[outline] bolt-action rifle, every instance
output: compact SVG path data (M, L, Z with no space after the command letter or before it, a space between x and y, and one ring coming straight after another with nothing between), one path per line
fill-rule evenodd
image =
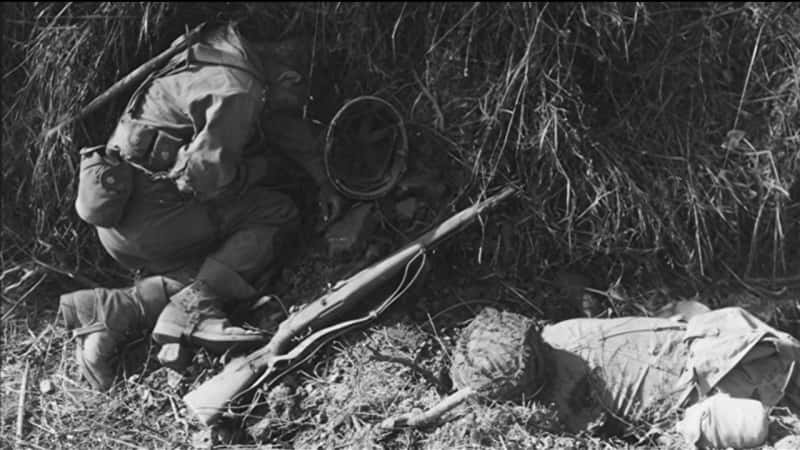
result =
M281 323L270 341L263 347L247 355L233 359L215 376L206 381L183 398L190 412L206 425L211 425L242 395L259 386L269 389L284 375L290 372L306 361L326 343L352 329L372 321L409 289L421 272L426 260L428 250L478 217L481 212L496 205L513 194L514 189L509 187L497 194L459 212L393 254L340 282L324 295L293 313ZM399 282L394 290L379 304L362 317L336 322L343 315L370 300L376 289L399 277ZM289 351L291 345L299 336L308 335L298 343Z

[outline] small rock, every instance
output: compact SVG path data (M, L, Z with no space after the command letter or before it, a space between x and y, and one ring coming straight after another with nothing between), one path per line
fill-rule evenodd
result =
M167 367L177 372L182 372L191 364L193 355L191 350L187 346L176 343L167 343L162 346L157 357L162 366Z
M274 418L267 416L260 419L260 420L246 428L247 433L252 439L256 440L260 440L269 430L274 424L275 420Z
M195 450L211 450L220 444L224 446L241 437L241 433L231 429L229 424L218 424L211 427L204 428L192 434L192 448Z
M331 226L326 233L325 237L328 245L328 254L330 258L336 258L355 253L360 244L363 244L368 236L374 228L375 223L372 211L374 206L370 203L365 203L355 207L350 210L338 221Z
M55 390L54 386L52 382L49 378L45 378L40 381L39 386L40 392L43 394L50 394L54 392Z
M583 293L581 300L581 307L583 312L586 317L591 318L598 316L602 311L602 306L600 301L595 297L588 293Z
M800 436L796 435L789 435L782 438L774 444L773 448L776 450L787 450L800 448Z
M567 305L580 311L587 317L594 317L599 314L602 308L600 300L596 298L584 289L589 287L591 282L589 278L582 274L561 270L555 276L554 284L557 289L557 293L560 297L560 301Z
M140 398L139 402L146 407L155 406L157 402L153 395L151 390L141 385L140 394Z
M177 390L181 384L183 380L183 376L179 373L173 370L168 370L167 377L167 385L173 390Z
M205 428L195 432L192 436L192 448L195 450L209 450L213 449L214 443L213 431L209 428Z
M399 202L395 204L395 209L397 213L402 219L411 220L414 216L416 212L417 206L417 201L415 197L411 197Z

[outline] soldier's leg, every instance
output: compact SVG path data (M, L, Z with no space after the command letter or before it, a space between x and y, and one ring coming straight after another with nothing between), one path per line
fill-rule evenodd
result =
M220 228L225 233L226 237L220 246L208 256L207 260L212 260L223 265L237 274L249 284L255 282L275 260L280 250L288 245L296 231L299 220L299 213L292 200L284 194L261 187L253 187L246 194L236 201L217 205L215 212L219 218Z
M97 232L101 243L109 254L122 265L130 269L152 274L163 274L175 271L182 271L190 276L194 276L204 257L217 247L222 237L217 223L207 203L192 201L182 201L142 192L131 199L123 222L114 228L98 228Z
M264 136L264 142L273 146L282 153L302 166L318 182L325 178L323 159L324 134L321 128L302 118L299 114L288 111L278 111L264 114L261 119L261 130Z
M169 297L183 288L184 284L174 279L161 276L153 276L137 281L131 288L115 289L98 288L81 290L62 295L60 299L60 310L68 330L72 330L73 336L77 339L76 348L76 358L82 374L92 387L99 390L105 390L110 387L114 377L114 368L112 362L120 346L134 339L143 332L150 329L167 303Z
M153 332L154 339L160 343L188 341L199 344L213 351L221 352L236 344L260 342L266 338L263 334L233 326L222 311L222 304L227 301L240 301L254 298L257 293L252 284L275 260L278 247L287 240L296 226L298 219L297 209L288 197L277 192L259 188L253 188L243 196L227 203L218 202L212 206L212 213L217 223L222 237L221 244L205 258L193 282L173 296L159 318Z

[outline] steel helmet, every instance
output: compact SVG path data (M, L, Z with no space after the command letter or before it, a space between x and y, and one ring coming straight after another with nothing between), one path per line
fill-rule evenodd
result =
M334 116L327 130L324 152L324 162L328 178L334 187L344 196L358 200L371 200L384 196L394 187L406 169L406 161L408 150L408 140L403 120L400 114L389 102L374 96L360 96L345 103Z

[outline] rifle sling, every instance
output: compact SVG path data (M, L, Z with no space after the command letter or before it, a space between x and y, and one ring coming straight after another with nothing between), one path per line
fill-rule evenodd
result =
M410 288L419 276L427 260L427 253L423 247L419 252L408 261L402 278L397 287L386 299L364 316L347 321L340 322L317 331L305 338L289 352L274 358L269 369L247 388L238 394L237 398L257 387L272 376L268 383L270 389L275 383L307 361L318 351L328 343L357 327L374 320L388 308ZM409 268L416 260L421 258L420 263L412 277L408 280ZM286 368L277 373L276 367L283 362L289 363Z

